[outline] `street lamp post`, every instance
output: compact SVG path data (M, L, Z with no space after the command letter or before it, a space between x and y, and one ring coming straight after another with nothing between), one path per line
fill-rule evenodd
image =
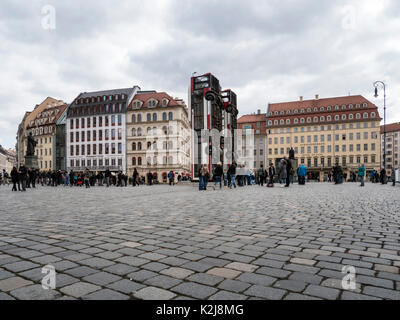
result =
M384 82L382 81L376 81L375 83L374 81L375 93L375 98L379 97L378 96L378 88L380 84L383 88L384 92L384 148L383 153L384 151L383 158L383 167L385 171L385 176L386 174L386 86ZM383 179L384 183L386 181L386 177L383 177L384 181Z

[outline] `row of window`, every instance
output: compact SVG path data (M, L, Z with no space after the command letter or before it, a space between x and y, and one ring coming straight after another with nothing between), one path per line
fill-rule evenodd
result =
M147 105L149 108L153 108L157 106L158 105L158 101L154 99L150 99L147 103ZM138 100L137 100L132 103L133 108L140 108L143 104L143 102ZM164 99L162 101L162 106L165 107L168 105L169 101L170 100Z
M47 144L47 143L51 143L52 140L51 137L47 138L46 136L45 138L41 138L35 139L36 143L41 145L42 143L43 145L43 139L44 139L44 143Z
M348 136L350 141L354 140L354 133L347 134L339 134L331 135L333 134L321 135L313 135L315 136L308 135L306 141L306 136L300 136L300 140L298 136L294 136L294 143L303 143L308 142L306 143L317 142L325 142L325 137L328 142L332 141L332 136L334 136L336 142L341 140L346 141ZM281 143L279 144L284 144L286 139L286 144L290 144L292 139L289 135L286 138L284 137L277 138L279 137L271 138L271 136L268 140L269 145L276 144ZM369 139L369 135L371 139L378 139L378 133L376 132L363 132L363 136L361 132L357 132L355 135L356 140L361 140L361 136L364 139Z
M94 131L71 132L70 133L70 141L71 143L76 142L83 142L87 141L90 142L91 140L96 141L102 141L103 139L103 130L92 130ZM105 140L109 140L110 138L110 132L111 134L111 139L114 140L117 138L119 140L123 139L122 138L122 129L105 129L104 132L104 136Z
M89 155L98 155L96 154L102 155L103 153L103 144L98 144L100 145L95 144L91 145L90 144L86 145L82 145L70 146L70 156ZM119 144L114 143L108 144L110 143L106 143L105 145L104 143L104 154L108 155L109 154L116 154L117 151L119 153L117 154L122 154L122 143L117 143Z
M50 156L52 155L52 151L51 150L53 149L36 149L35 151L37 156L40 156L38 155L43 156L43 155L46 156Z
M157 113L152 113L154 114L149 113L148 112L146 116L147 122L149 122L154 121L152 122L158 121L158 117ZM163 112L162 117L162 121L173 121L173 112L169 112L167 116L167 112ZM133 114L131 118L131 122L134 123L138 123L142 122L142 114Z
M103 117L99 115L98 119L97 117L93 117L77 119L70 119L70 129L71 129L77 128L76 129L88 127L89 129L92 125L93 128L97 127L103 127ZM104 119L104 126L107 126L106 127L110 125L115 126L117 122L120 127L122 124L122 115L118 115L118 116L113 115L110 117L112 121L109 121L109 116L105 116ZM75 123L75 128L74 126Z
M294 127L293 130L295 133L300 132L298 131L303 132L308 131L306 132L317 131L328 131L332 130L333 127L335 131L336 130L339 130L354 129L354 127L358 129L361 129L361 123L359 122L354 125L353 123L347 124L340 124L342 125L337 124L332 127L332 125L323 126L325 125L318 126L314 126L312 131L312 126L308 126L306 131L305 127ZM272 130L275 133L290 133L292 132L292 128L276 128ZM363 128L369 128L369 122L364 122L363 124ZM376 127L376 123L375 122L371 122L371 128L375 128ZM269 133L273 132L269 129Z
M310 108L312 107L306 108L308 109L303 108L299 110L300 109L296 109L292 112L295 114L303 113L308 112L306 113L317 112L322 112L336 110L334 111L345 110L350 110L354 109L354 104L349 104L348 106L344 105L340 106L336 105L333 109L332 106L328 106L325 108L324 106L317 108L319 107ZM276 115L274 116L283 115L289 115L291 114L291 110L286 110L288 111L281 111L269 112L268 115L271 116ZM361 108L361 104L356 104L355 106L356 110ZM368 105L367 103L363 103L362 107L367 109Z
M152 157L154 158L148 157L147 156L146 161L147 165L157 165L158 163L158 157L156 156ZM174 158L171 156L168 157L164 156L163 159L162 164L165 165L169 164L171 165L175 164ZM135 165L141 166L142 164L142 158L140 157L137 158L133 156L131 160L132 166L137 166Z
M40 161L40 169L52 169L52 161Z
M332 145L325 146L313 146L315 147L309 146L295 147L294 150L297 155L300 152L300 154L305 154L305 153L309 154L314 153L326 153L324 152L332 153ZM354 149L354 144L347 145L341 145L341 149L339 145L334 145L335 152L345 152L350 151L348 152L359 151L369 151L369 144L356 144ZM279 155L277 154L283 155L288 154L291 148L287 147L286 150L282 147L283 148L268 148L268 152L271 156L272 154ZM372 143L370 147L371 152L376 150L376 144Z
M327 121L328 122L332 121L332 116L330 115L326 117L324 116L317 117L316 115L314 118L310 117L304 118L294 118L293 121L294 124L303 123L310 123L315 122L313 123L323 122ZM281 121L276 120L272 121L273 120L268 120L268 126L277 125L291 125L292 123L291 119L286 119L286 121L283 119L279 120ZM352 114L347 115L345 114L340 115L335 115L333 119L336 121L342 120L344 121L349 120L353 120L354 119L354 115ZM375 112L371 112L370 116L369 113L365 112L362 117L364 119L368 119L369 117L374 118L375 118L376 114ZM355 119L361 119L361 114L358 112L355 116Z
M330 157L327 158L327 162L325 162L325 158L324 157L318 158L319 157L311 158L306 158L308 159L302 158L300 159L300 163L305 165L310 168L313 167L325 167L325 165L328 167L332 167L332 165L337 163L338 164L343 166L347 166L348 164L352 165L355 164L360 165L361 163L365 164L369 163L373 165L376 164L376 155L366 156L355 156L350 156L336 157L333 159ZM332 163L332 160L334 160L334 163Z
M107 159L87 159L89 160L83 159L79 159L75 160L71 159L70 162L70 166L71 168L76 167L95 167L100 166L102 167L103 165L108 166L116 166L117 164L121 167L123 162L122 158L115 159L115 158L110 159L106 158Z
M173 149L174 146L173 141L164 141L163 144L163 150L169 150ZM142 149L142 142L137 142L139 143L133 142L131 146L131 150L134 151L141 151ZM154 140L153 144L152 142L147 142L147 147L148 151L150 149L157 150L158 148L158 144Z
M162 129L162 135L173 135L174 133L173 126L169 126L167 129L167 126L163 126ZM142 128L132 128L131 132L131 136L133 137L137 136L141 136L143 135L143 131ZM148 127L147 130L147 135L149 136L154 135L152 136L157 136L158 134L158 129L157 127L153 127L153 128Z
M115 104L108 104L93 106L88 106L74 107L70 109L69 114L71 116L81 116L98 114L109 113L120 113L124 112L124 109L125 103L121 103L117 104L113 103Z
M126 97L125 93L120 95L118 94L115 95L105 95L101 97L101 96L86 98L81 98L76 100L75 103L76 105L87 103L85 104L98 102L105 101L111 101L116 100L114 101L124 100Z

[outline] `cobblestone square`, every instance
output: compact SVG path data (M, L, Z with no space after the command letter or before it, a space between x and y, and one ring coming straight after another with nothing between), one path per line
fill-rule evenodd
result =
M88 189L76 187L40 187L23 192L11 192L11 188L0 185L0 300L17 299L133 299L294 299L298 300L329 299L361 300L372 299L387 299L400 300L400 187L367 183L362 189L357 182L338 185L324 183L310 183L305 186L293 185L289 188L251 186L233 189L198 191L197 185L121 187L95 187ZM55 266L57 287L53 290L44 290L41 285L43 277L42 268L47 265ZM348 275L342 272L344 266L355 267L355 290L343 288L342 279Z

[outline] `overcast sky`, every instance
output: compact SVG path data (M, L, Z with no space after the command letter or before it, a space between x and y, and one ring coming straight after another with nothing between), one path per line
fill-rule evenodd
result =
M237 92L240 114L252 113L260 109L265 113L268 102L296 101L300 95L309 100L319 93L321 98L359 93L379 106L383 117L383 99L373 97L373 81L384 80L387 85L387 122L400 121L400 38L400 1L396 0L302 0L201 0L118 1L92 0L78 1L0 0L0 62L1 70L0 95L0 144L6 147L14 147L17 127L25 113L49 96L69 102L81 92L130 87L138 85L144 90L165 91L186 101L189 79L193 72L215 74L224 88L229 88ZM55 11L55 21L52 14L52 7Z

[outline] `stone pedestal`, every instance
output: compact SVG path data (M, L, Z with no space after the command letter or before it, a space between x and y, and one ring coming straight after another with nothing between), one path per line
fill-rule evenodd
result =
M39 169L38 162L38 157L36 156L25 156L25 166L28 170L29 168L33 169Z

